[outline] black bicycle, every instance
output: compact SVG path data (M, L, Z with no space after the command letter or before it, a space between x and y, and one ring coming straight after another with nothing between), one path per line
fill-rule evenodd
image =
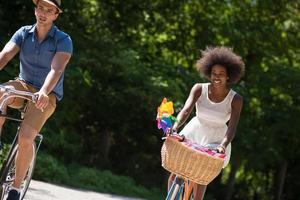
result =
M18 139L20 127L20 123L22 122L24 114L26 110L26 102L21 110L19 109L21 115L19 119L13 116L6 115L4 111L6 103L8 99L17 97L18 98L24 98L27 102L31 101L35 103L37 99L36 95L30 92L23 91L17 90L9 86L0 85L0 89L3 94L1 98L0 109L0 116L5 118L11 120L18 122L18 126L16 134L8 152L2 164L0 172L0 200L6 199L11 186L14 181L16 168L15 163L16 156L18 151ZM33 145L33 157L25 177L20 188L20 200L23 199L28 189L33 173L35 165L37 152L43 139L42 135L38 134L35 139L35 143Z

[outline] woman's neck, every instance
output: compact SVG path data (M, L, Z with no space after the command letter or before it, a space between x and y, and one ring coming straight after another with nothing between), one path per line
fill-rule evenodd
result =
M221 85L215 86L214 84L210 84L210 90L215 93L220 94L228 93L229 89L230 90L228 86L226 85Z
M227 85L216 87L212 84L210 84L209 87L209 92L208 90L209 96L209 97L212 101L216 102L220 102L221 101L226 97L230 90L230 89Z

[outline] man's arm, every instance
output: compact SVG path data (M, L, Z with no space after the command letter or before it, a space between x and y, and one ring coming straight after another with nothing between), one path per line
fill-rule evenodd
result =
M0 53L0 70L2 70L11 59L18 53L20 49L18 45L13 42L9 41L5 46L1 52Z
M44 109L48 104L48 100L49 100L48 94L52 91L63 73L65 68L71 57L70 53L61 52L57 52L54 57L51 65L51 69L46 78L42 87L38 93L37 91L38 97L39 95L38 100L36 104L36 107L40 109Z

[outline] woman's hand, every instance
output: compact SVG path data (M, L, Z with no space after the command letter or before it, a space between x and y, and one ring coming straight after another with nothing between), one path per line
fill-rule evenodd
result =
M177 134L176 135L172 135L168 138L170 138L177 141L182 142L184 141L185 137Z
M170 135L169 139L170 138L174 140L179 141L181 142L184 141L185 137L184 135L180 135L176 133L172 133L174 134Z
M224 146L220 145L216 148L216 149L218 153L225 154L225 152L226 148Z
M166 133L167 136L169 136L173 134L177 134L177 132L178 128L176 127L178 127L176 122L175 122L172 128L167 128Z
M166 133L165 132L166 136L168 136L172 135L172 129L171 128L167 128Z

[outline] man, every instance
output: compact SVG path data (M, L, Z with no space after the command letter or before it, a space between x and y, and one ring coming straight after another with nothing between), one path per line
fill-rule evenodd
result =
M73 49L71 38L66 34L58 29L53 23L62 12L60 0L32 0L36 6L35 10L36 24L22 27L13 35L11 39L4 47L0 54L0 69L4 68L7 63L19 52L20 54L20 72L19 76L16 80L5 83L5 85L9 85L19 90L31 91L39 96L36 104L28 103L27 109L20 130L19 141L19 149L16 160L16 176L13 184L8 196L7 200L18 200L20 195L20 186L32 159L32 145L36 136L48 118L51 116L55 109L57 100L61 100L63 93L63 78L64 70L71 57ZM22 100L16 98L7 103L7 106L15 108L22 105ZM0 132L5 120L4 118L0 118ZM0 92L0 97L3 95Z

